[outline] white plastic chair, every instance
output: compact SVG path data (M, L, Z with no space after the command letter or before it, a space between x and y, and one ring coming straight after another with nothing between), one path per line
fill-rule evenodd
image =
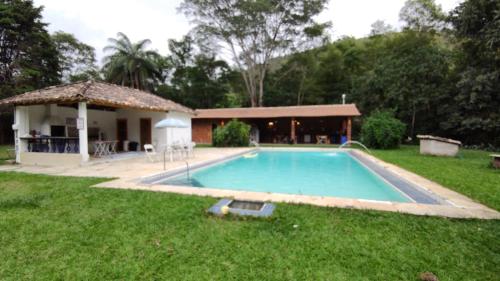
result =
M154 162L158 161L158 156L159 156L156 151L153 145L151 144L145 144L144 147L145 152L147 157L150 161L154 163Z
M179 141L176 141L171 144L172 154L174 154L177 152L179 155L179 159L184 159L184 155L186 152L185 145L183 144Z
M196 145L196 143L194 142L188 142L188 144L186 146L187 150L187 154L188 158L194 157L194 149Z
M172 146L164 144L164 145L159 146L158 150L162 156L162 157L166 157L167 153L170 161L171 162L175 161L174 160L174 150L172 147Z

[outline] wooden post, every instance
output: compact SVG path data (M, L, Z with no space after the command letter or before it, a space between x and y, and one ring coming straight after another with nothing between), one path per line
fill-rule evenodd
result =
M293 143L296 144L296 130L295 126L296 126L295 118L293 116L291 119L291 131L290 136Z
M347 140L350 141L351 141L352 131L352 119L353 118L349 117L347 119Z

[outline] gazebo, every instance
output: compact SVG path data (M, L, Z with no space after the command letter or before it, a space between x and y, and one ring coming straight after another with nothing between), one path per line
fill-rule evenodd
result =
M0 101L0 105L13 105L15 109L13 129L14 133L16 153L16 162L25 164L48 165L60 165L79 164L89 161L89 151L93 147L88 145L93 142L106 140L118 142L118 150L126 150L125 144L129 142L137 142L142 148L144 144L162 143L167 140L166 132L162 130L154 130L152 124L169 117L173 117L183 120L190 128L177 128L172 141L191 141L191 118L194 114L193 110L179 104L144 91L102 82L88 81L54 86L29 92L5 99Z

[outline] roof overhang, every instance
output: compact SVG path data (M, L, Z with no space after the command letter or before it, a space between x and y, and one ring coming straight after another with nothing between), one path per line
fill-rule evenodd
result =
M58 104L72 104L80 102L86 102L89 104L116 108L163 112L175 111L193 115L196 113L191 109L171 101L144 91L102 82L88 81L86 82L79 82L54 86L29 92L8 98L0 101L0 105L26 106L33 105Z
M333 105L322 105L300 106L276 107L265 107L243 108L202 109L196 110L197 116L193 117L193 119L231 119L235 118L240 119L278 118L293 117L353 117L361 115L355 104L335 104Z

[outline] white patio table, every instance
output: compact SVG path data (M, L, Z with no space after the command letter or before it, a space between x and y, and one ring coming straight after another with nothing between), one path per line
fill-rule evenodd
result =
M93 144L94 150L94 157L99 157L106 156L114 154L116 154L116 148L118 141L95 141L91 144Z

